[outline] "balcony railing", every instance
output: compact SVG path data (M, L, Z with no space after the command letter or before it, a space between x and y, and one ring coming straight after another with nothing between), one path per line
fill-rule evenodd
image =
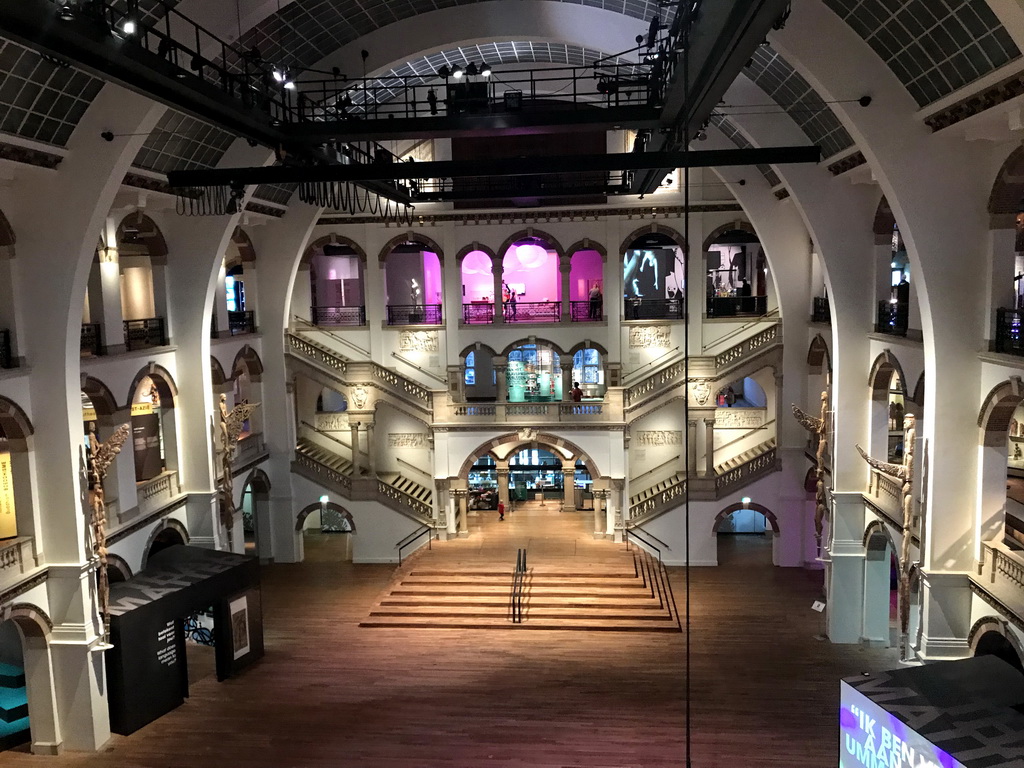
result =
M463 304L463 322L466 324L489 324L494 322L494 304L491 302L474 302Z
M570 308L571 322L595 322L603 320L603 301L591 303L588 299L581 301L572 301Z
M323 307L312 306L311 311L311 318L314 324L320 326L364 326L366 322L365 306Z
M981 589L993 596L1012 614L1019 619L1024 617L1024 553L1012 548L1002 541L990 541L982 544L982 559L976 576L971 575L972 587Z
M387 322L388 326L397 325L440 325L442 321L442 305L438 304L430 305L387 305Z
M252 433L243 439L239 440L236 446L236 450L232 463L238 466L242 466L262 455L266 452L265 446L262 435L258 433Z
M653 299L630 297L625 299L625 320L676 319L680 320L684 318L684 301L680 298Z
M1020 356L1024 356L1024 312L1006 308L998 308L997 313L995 352Z
M619 423L623 420L621 397L609 391L604 401L583 402L513 403L504 402L486 403L454 403L447 399L444 393L434 401L434 420L441 423L480 424L510 423L525 424L552 423Z
M909 308L907 304L894 303L888 300L879 301L875 333L897 336L906 336L908 328Z
M82 355L95 356L100 356L102 353L102 345L101 324L97 323L82 324L81 331L80 347Z
M147 348L167 345L164 319L160 317L135 320L125 320L123 324L126 350L130 351Z
M510 323L546 323L561 322L561 301L552 301L550 302L524 302L508 303L503 305L505 322Z
M707 304L707 317L712 318L742 316L759 316L767 313L767 296L738 296L736 297L708 297Z
M18 537L0 542L0 588L6 588L17 582L23 574L33 569L36 565L32 550L32 539L28 537Z
M250 310L245 311L229 311L228 315L229 329L232 336L244 334L251 334L256 333L256 328L254 312Z
M828 297L813 297L812 322L830 324L831 320L830 305Z
M138 502L139 511L141 515L149 514L165 506L181 492L178 482L177 471L166 471L149 480L137 482Z
M0 369L7 369L16 367L16 362L13 357L11 342L10 331L6 329L0 329Z

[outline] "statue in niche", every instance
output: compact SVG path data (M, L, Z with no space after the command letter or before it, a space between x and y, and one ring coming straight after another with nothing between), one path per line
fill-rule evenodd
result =
M907 413L904 418L904 451L902 465L880 461L871 457L857 444L857 450L868 464L878 471L896 478L902 481L902 539L898 562L899 570L898 596L900 629L900 659L907 661L910 606L910 583L915 563L910 562L913 516L913 493L914 477L913 472L916 435L916 420L913 414Z
M100 443L96 435L96 426L91 424L89 434L90 458L88 469L92 488L91 523L93 550L98 559L98 598L100 614L103 622L105 640L109 638L109 583L107 575L107 559L106 536L107 522L103 481L111 464L131 434L130 424L123 424L116 429L107 441Z
M227 540L229 549L233 549L233 526L236 510L233 500L233 486L232 461L236 444L245 422L260 404L241 403L228 412L226 394L221 393L219 400L219 438L215 447L219 470L217 484L220 518L227 531Z
M811 416L794 404L792 407L794 415L798 422L817 439L817 445L815 458L815 535L819 558L822 553L822 538L825 519L827 515L827 501L825 487L825 457L828 445L829 382L826 378L826 383L821 395L821 403L820 416L816 418Z

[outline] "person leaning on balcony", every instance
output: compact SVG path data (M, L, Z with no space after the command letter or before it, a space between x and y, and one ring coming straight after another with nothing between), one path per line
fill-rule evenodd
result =
M589 293L589 319L600 319L603 311L603 296L599 285L595 283Z
M581 402L583 397L583 392L580 387L579 382L573 382L573 386L570 392L570 395L573 402Z

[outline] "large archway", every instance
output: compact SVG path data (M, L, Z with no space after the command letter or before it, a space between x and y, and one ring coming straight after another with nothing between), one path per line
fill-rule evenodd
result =
M780 531L777 517L771 509L747 498L723 508L716 516L712 528L712 533L716 538L718 565L731 567L744 568L778 564L777 549Z
M864 534L865 560L864 558L862 636L868 642L885 647L894 647L898 642L899 633L898 610L898 595L899 565L897 557L898 547L891 532L883 522L875 521L869 525Z
M243 487L240 508L243 533L246 554L258 557L263 563L272 558L270 520L270 496L271 486L269 478L263 470L257 468L247 477Z
M60 741L57 735L57 715L53 694L54 684L50 642L52 622L42 609L28 603L16 603L10 608L0 626L0 689L7 717L0 725L0 752L30 742L38 746L41 753L49 753Z

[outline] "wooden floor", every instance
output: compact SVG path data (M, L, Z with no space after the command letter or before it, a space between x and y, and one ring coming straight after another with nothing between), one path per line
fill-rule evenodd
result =
M11 752L0 758L4 766L89 766L175 768L183 766L310 767L362 766L396 768L503 766L617 768L683 766L684 635L679 634L358 628L388 585L395 570L389 566L355 566L335 561L339 538L309 539L306 564L268 566L263 572L267 657L239 678L219 684L211 677L197 682L186 705L130 737L115 737L104 753L46 758ZM837 765L838 678L896 665L894 652L836 646L814 639L822 630L822 618L809 607L820 594L820 573L771 567L770 540L756 536L729 536L720 540L721 567L692 570L693 764L702 768L824 768ZM492 512L473 517L470 538L434 545L433 556L514 563L515 547L528 543L534 565L547 558L599 560L620 545L591 539L592 513L560 513L552 507L518 509L500 524ZM681 604L684 584L682 570L672 569L673 584Z

